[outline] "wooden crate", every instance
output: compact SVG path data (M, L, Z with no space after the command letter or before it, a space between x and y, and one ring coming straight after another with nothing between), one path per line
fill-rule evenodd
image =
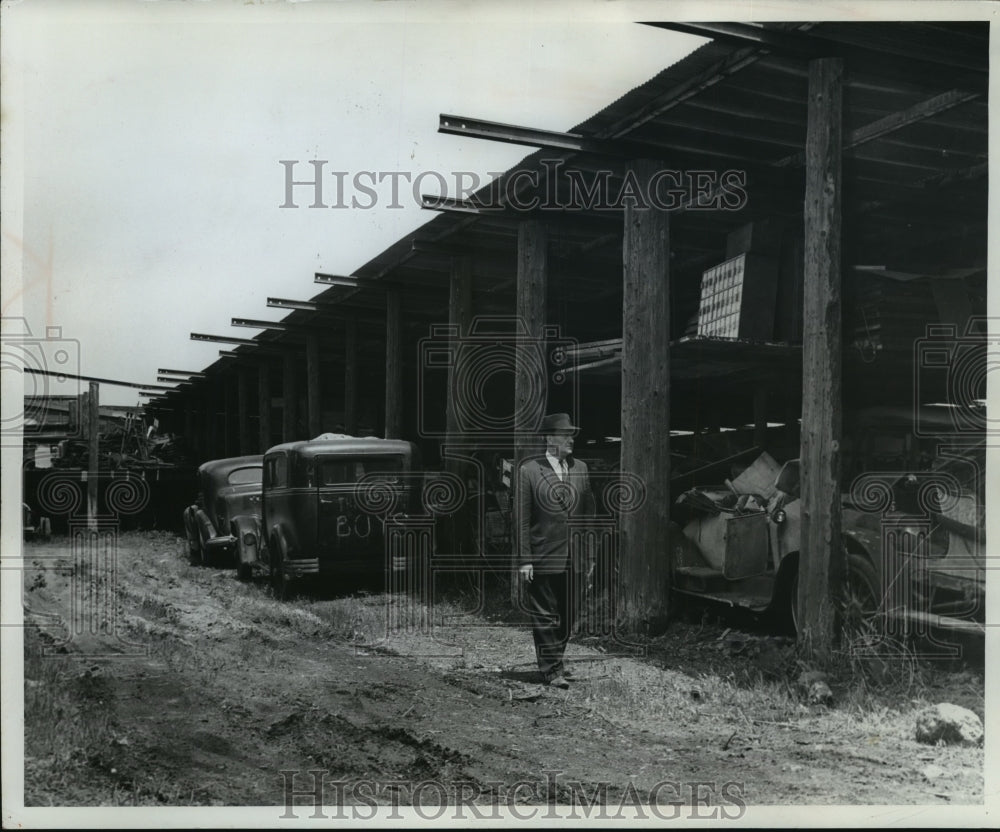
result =
M778 267L775 259L745 252L703 272L698 318L698 336L704 336L765 341L773 339Z

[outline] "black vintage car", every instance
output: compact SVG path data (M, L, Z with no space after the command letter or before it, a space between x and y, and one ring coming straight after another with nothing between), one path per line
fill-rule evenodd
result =
M255 531L261 507L262 455L253 455L209 461L198 468L199 495L198 502L184 510L184 522L191 563L236 565L241 579L249 574L244 564L249 558L241 551L246 534Z
M316 439L282 444L269 449L264 458L263 505L257 533L259 544L255 547L247 536L247 551L258 554L253 570L268 573L279 595L287 595L293 582L356 573L378 574L393 568L393 558L387 558L387 528L398 527L409 515L420 513L422 479L415 444L405 441L326 434Z

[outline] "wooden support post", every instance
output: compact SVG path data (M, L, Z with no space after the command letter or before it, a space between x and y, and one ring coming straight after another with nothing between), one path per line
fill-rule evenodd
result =
M321 415L321 389L319 351L319 340L317 335L307 335L306 340L307 399L307 416L309 439L315 438L322 432Z
M344 431L350 435L356 435L358 431L358 393L357 322L354 318L346 321L345 332L344 406Z
M472 311L472 267L471 258L466 256L452 257L449 290L449 325L455 328L459 338L467 337L471 325ZM459 399L469 400L467 396L458 394L455 388L455 365L451 364L448 371L448 384L446 398L446 430L445 447L452 447L460 438L461 433L456 407ZM454 462L443 459L442 462L446 469L458 475L461 471L461 466Z
M249 368L242 367L238 369L237 382L237 406L239 455L246 455L251 453L253 444L250 428L249 409Z
M271 413L270 364L265 360L258 365L258 446L262 455L271 445Z
M205 409L205 430L206 446L203 450L203 459L208 460L222 455L218 453L220 448L219 437L220 437L218 415L219 387L221 380L217 377L209 377L206 381L207 391Z
M236 379L231 375L226 378L223 409L224 413L223 428L223 444L226 457L234 456L237 452L237 441L233 429L233 420L234 400L236 396Z
M622 348L621 469L625 475L635 476L645 487L645 497L638 509L621 512L620 577L618 618L628 631L656 633L662 630L666 624L670 583L669 552L670 466L669 443L670 398L669 217L665 211L626 206L624 220L623 257L623 344ZM634 171L640 182L646 182L661 166L647 159L635 162Z
M397 290L389 290L386 295L386 368L385 391L385 429L384 434L387 439L401 437L401 403L402 399L401 342L400 297Z
M296 427L297 416L296 411L297 396L296 379L296 364L294 354L290 351L285 353L283 360L282 387L282 402L283 406L282 423L282 442L290 442L298 439Z
M768 440L767 427L767 411L768 391L762 382L758 382L754 390L753 404L754 420L754 444L762 450L766 450Z
M449 287L449 324L460 339L467 337L471 329L472 309L472 259L468 256L454 256L451 260L451 269ZM442 458L441 462L443 469L458 477L464 484L468 472L466 463L454 456L447 456L445 452L457 453L456 445L461 441L462 434L458 408L462 401L468 402L475 391L460 392L456 387L456 368L453 362L448 369L446 400L446 436L441 452ZM449 516L451 548L454 552L486 551L473 540L470 519L476 511L476 507L470 499Z
M195 423L196 407L194 397L189 397L185 400L184 415L184 443L189 447L195 447Z
M842 320L841 297L841 216L843 59L825 58L810 61L809 70L804 217L805 247L803 301L803 375L800 458L802 506L798 593L799 636L807 650L818 656L829 654L834 636L834 601L842 574L840 483Z
M538 361L539 344L544 343L544 332L547 316L548 268L548 229L540 220L526 220L519 223L517 242L516 307L518 330L516 344L514 394L515 434L515 452L514 469L511 486L514 493L514 505L518 505L516 491L520 467L526 459L544 450L541 438L534 435L537 425L536 419L544 414L547 403L547 367ZM511 600L517 602L518 582L514 580L511 587ZM519 538L515 531L513 545L515 557L519 555Z
M87 418L88 455L87 488L87 507L88 529L96 533L98 525L99 442L100 432L99 405L99 383L90 381L87 396L86 410Z
M532 435L547 405L547 384L548 376L544 352L538 348L544 344L547 313L548 273L548 229L540 220L527 220L519 224L517 241L516 314L522 329L516 343L514 406L516 435L515 464L516 469L526 458L543 451L540 438Z

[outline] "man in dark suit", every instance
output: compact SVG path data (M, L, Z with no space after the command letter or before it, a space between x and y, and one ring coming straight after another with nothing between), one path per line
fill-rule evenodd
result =
M595 514L595 504L586 464L572 457L574 435L577 431L566 412L545 416L541 428L546 444L546 454L525 461L520 468L516 486L519 572L524 582L527 605L532 620L534 640L538 665L545 683L562 688L568 687L563 657L572 626L576 604L573 591L576 575L583 573L589 585L594 570L594 552L570 551L571 537L569 533L571 518Z

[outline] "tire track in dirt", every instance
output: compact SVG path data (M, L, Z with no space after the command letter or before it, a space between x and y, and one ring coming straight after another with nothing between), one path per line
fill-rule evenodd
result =
M747 802L918 802L930 799L932 786L914 781L913 745L886 736L872 760L849 757L842 746L860 739L801 744L794 733L750 719L726 699L737 694L683 673L572 644L567 656L581 677L568 692L555 691L532 683L530 634L523 628L493 627L470 617L459 625L378 641L385 600L377 598L309 598L279 603L264 586L239 583L230 572L189 566L184 559L183 542L170 536L130 535L120 540L116 610L120 633L90 634L69 644L66 666L99 668L90 694L77 693L84 702L100 703L106 737L84 755L86 763L66 769L73 788L63 782L62 793L89 793L92 802L284 806L288 772L322 770L328 780L467 783L478 789L525 780L553 790L558 800L574 800L575 788L615 803L633 793L641 797L661 783L743 783ZM52 640L64 637L57 620L69 620L72 577L49 570L45 585L25 596ZM958 773L947 788L956 799L982 799L981 752L956 750L937 755ZM117 634L142 645L146 653L134 658L91 660L85 655L95 647L120 651ZM821 716L804 712L798 735ZM38 789L41 802L57 798L60 790ZM406 794L384 792L377 801L406 800Z

